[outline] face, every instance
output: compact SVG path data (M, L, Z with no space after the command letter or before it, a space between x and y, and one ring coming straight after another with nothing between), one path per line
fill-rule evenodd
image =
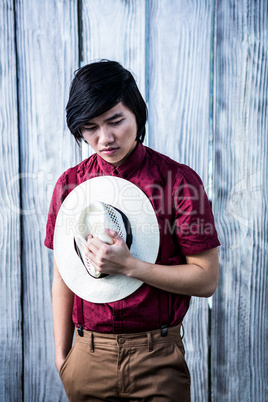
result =
M121 103L118 103L117 105L103 114L89 121L81 127L81 132L84 138L94 151L106 161L116 167L125 161L135 148L137 141L136 142L137 129L136 118L133 112Z

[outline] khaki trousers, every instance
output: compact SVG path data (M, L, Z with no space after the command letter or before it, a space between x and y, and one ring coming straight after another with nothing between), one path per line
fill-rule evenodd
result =
M107 334L85 331L82 338L76 332L76 339L73 347L69 353L60 371L60 376L66 391L69 401L73 402L88 401L113 401L190 402L190 374L184 356L184 349L180 333L180 326L169 328L167 337L162 337L160 329L149 332L132 334Z

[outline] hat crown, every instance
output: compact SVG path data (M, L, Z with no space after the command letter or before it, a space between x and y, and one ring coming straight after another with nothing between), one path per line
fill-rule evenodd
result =
M118 211L110 205L99 201L95 201L88 206L81 214L78 223L78 231L86 240L89 234L109 244L111 243L111 239L105 231L105 228L116 231L123 240L126 241L126 231L124 223L121 215L119 211Z

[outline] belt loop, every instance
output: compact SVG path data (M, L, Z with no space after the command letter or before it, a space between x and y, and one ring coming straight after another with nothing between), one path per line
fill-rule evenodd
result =
M147 332L148 349L148 352L151 352L153 348L152 347L152 334L151 332Z
M91 332L90 335L90 352L92 352L93 354L94 350L94 345L93 332Z

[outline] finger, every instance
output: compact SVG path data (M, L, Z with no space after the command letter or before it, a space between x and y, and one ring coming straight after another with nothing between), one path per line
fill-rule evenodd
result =
M84 248L85 255L91 259L92 257L92 255L96 255L98 253L99 249L96 245L91 242L91 243L88 244L87 249L85 245Z
M84 256L86 263L92 266L96 269L97 269L97 257L94 253L89 250L87 252L85 249L85 254Z
M105 250L103 255L103 250L97 248L96 248L93 244L89 245L90 250L87 252L85 252L85 259L87 263L93 267L96 271L101 272L102 272L102 267L106 259L105 252Z
M87 238L87 242L91 240L92 238L93 240L93 237L90 233Z
M106 228L105 227L105 232L114 239L121 239L121 237L118 233L117 231Z
M96 247L98 249L100 249L103 244L103 242L96 237L94 237L91 235L89 235L87 241L88 249L89 247L89 250L92 245Z

